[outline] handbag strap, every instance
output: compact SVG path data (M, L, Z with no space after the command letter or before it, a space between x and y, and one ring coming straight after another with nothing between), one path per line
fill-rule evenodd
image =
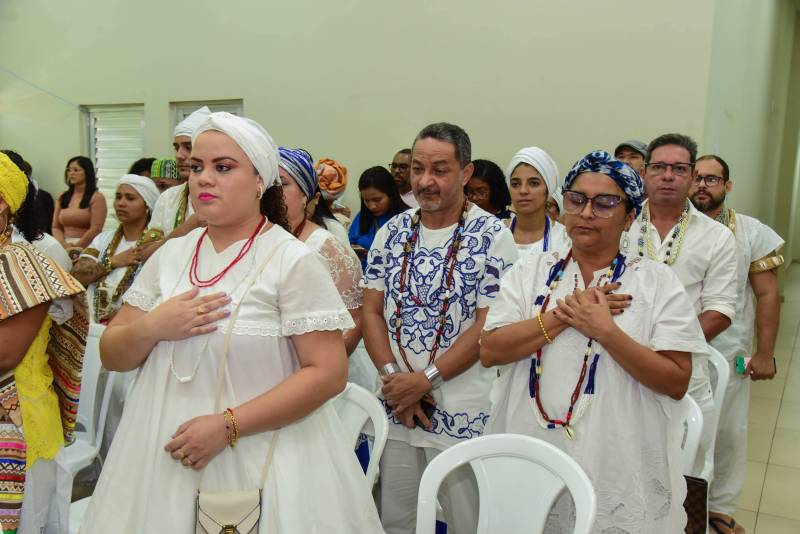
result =
M233 311L230 317L228 326L225 335L223 353L218 370L218 383L215 395L214 413L220 412L221 406L221 395L224 382L225 369L227 364L231 338L234 325L239 313L242 302L257 278L277 252L293 239L289 237L275 245L258 268L252 271L241 287L243 289L237 301ZM262 470L261 481L260 487L263 487L266 482L276 443L279 431L277 428L273 432L265 464Z

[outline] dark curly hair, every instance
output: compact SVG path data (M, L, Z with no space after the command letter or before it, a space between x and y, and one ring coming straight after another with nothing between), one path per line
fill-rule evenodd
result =
M262 215L266 216L269 221L280 226L290 232L292 231L288 222L287 208L284 202L283 192L281 186L272 186L265 191L261 198L260 209Z
M21 206L14 216L11 221L22 234L28 242L32 242L41 239L42 235L42 231L39 224L41 217L39 210L39 206L36 200L36 188L28 181L26 196ZM30 164L19 154L11 150L2 150L1 152L7 156L28 177L31 169Z
M475 167L471 178L477 178L486 181L490 188L489 203L499 212L503 212L511 203L511 196L507 185L505 176L501 168L495 163L489 160L483 159L477 159L472 162Z

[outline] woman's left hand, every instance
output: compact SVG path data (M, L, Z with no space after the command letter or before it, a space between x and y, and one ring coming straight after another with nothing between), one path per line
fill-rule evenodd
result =
M557 302L558 306L554 311L557 318L566 323L588 337L600 340L616 328L605 293L597 288L590 288L584 291L578 291Z
M197 470L201 470L218 454L228 445L228 440L225 420L223 414L215 414L196 417L182 424L173 435L171 440L165 447L166 452L170 454L175 461L179 461L185 466Z

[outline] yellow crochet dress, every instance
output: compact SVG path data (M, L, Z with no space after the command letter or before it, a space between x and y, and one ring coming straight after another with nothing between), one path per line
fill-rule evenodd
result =
M53 459L63 445L63 433L57 396L53 386L53 373L49 365L46 350L49 339L52 319L47 316L27 352L14 371L20 402L24 433L27 446L26 463L26 470L30 470L38 459Z

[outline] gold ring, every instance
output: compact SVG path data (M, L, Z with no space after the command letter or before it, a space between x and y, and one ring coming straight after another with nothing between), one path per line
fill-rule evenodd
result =
M202 315L206 313L206 312L202 305L201 305L197 307L196 311L197 315Z
M186 456L184 452L180 449L177 451L178 457L179 455L179 460L181 460L182 461Z

